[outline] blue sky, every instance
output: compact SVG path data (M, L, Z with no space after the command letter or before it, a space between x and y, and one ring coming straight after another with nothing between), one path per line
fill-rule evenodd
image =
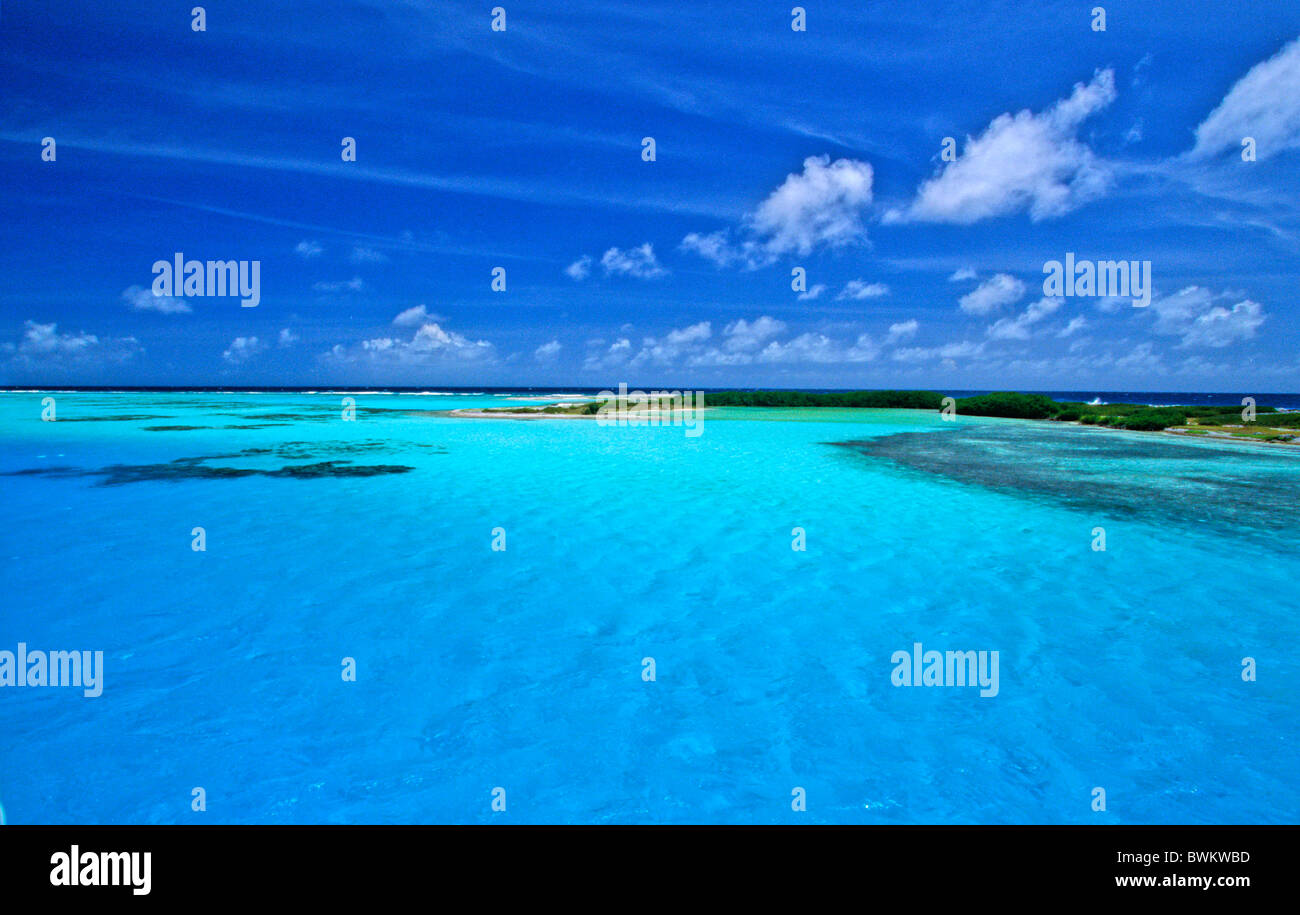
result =
M0 21L0 207L7 242L0 248L0 384L296 384L777 386L1300 391L1300 5L1238 2L1086 3L805 2L807 31L792 31L791 3L510 2L503 31L492 31L492 3L230 1L206 5L206 31L192 30L191 4L4 2ZM1070 252L1082 259L1151 261L1153 294L1146 309L1116 298L1043 298L1043 265ZM152 295L152 265L177 253L200 260L260 261L261 302L252 309L229 297ZM342 138L356 139L356 162L341 160ZM1092 6L1105 5L1106 31L1094 31ZM1243 161L1241 139L1256 139L1256 161ZM792 290L793 268L806 270L806 292ZM506 291L491 289L493 268L505 268ZM655 161L643 161L643 137L655 138ZM956 161L941 158L944 137L955 139ZM43 138L55 139L55 161L42 161Z

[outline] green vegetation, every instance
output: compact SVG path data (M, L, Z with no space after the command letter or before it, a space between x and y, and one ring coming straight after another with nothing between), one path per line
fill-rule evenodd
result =
M786 407L883 408L937 410L941 407L943 395L931 391L893 390L816 393L793 391L726 391L704 392L705 406Z
M1193 425L1171 429L1171 431L1193 436L1221 438L1226 436L1235 439L1251 440L1265 442L1295 442L1300 436L1293 434L1281 433L1271 430L1253 430L1248 426L1227 427L1220 429L1209 428Z
M1061 405L1046 396L1042 395L1007 392L997 392L989 394L956 399L956 410L959 415L968 415L1031 419L1056 419Z
M584 403L551 405L543 407L522 405L518 406L485 408L481 412L493 413L518 414L581 415L593 415L597 413L603 402L598 401Z
M1271 408L1257 407L1257 424L1273 427L1294 428L1300 428L1300 412L1292 412L1286 413L1276 412ZM1240 410L1235 408L1224 413L1205 416L1196 416L1196 424L1203 426L1226 426L1243 425Z
M1111 425L1122 428L1139 431L1159 431L1169 427L1185 425L1186 421L1186 414L1181 410L1174 408L1148 408L1137 410L1130 414L1112 417Z
M1057 402L1043 395L1008 392L997 392L992 394L956 399L956 410L959 415L989 416L1028 419L1045 419L1147 431L1186 424L1187 412L1199 408L1169 407L1154 407L1132 404L1112 404L1098 405L1073 402ZM1215 410L1236 408L1204 408Z
M1167 429L1204 435L1208 426L1233 437L1269 441L1290 441L1293 437L1275 430L1300 428L1300 412L1280 412L1270 406L1256 406L1256 421L1248 423L1243 420L1241 406L1153 406L1126 403L1094 404L1075 402L1056 402L1042 395L1007 392L957 399L956 408L958 415L989 416L1074 422L1138 431L1159 431Z

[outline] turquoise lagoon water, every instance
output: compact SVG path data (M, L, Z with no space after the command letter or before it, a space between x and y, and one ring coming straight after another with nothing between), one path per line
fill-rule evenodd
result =
M40 421L42 393L0 394L4 520L0 533L0 648L103 650L104 695L59 688L0 689L0 800L10 823L681 823L1140 823L1295 822L1300 801L1300 699L1297 690L1300 453L1053 425L893 411L711 410L697 438L678 427L604 428L591 421L449 418L448 408L505 404L501 397L356 394L356 422L341 420L341 394L57 394L57 422ZM932 650L998 650L1000 689L893 687L891 655L917 642ZM1242 681L1242 658L1257 661L1258 682ZM794 787L806 789L807 812L790 810ZM207 812L191 811L193 788L206 789ZM206 529L206 552L191 550L192 528ZM356 683L341 678L342 658L356 659ZM805 529L807 551L791 550L793 527ZM1106 789L1106 812L1092 810L1093 788ZM490 809L495 787L506 789L506 811ZM642 680L642 658L655 658L656 680ZM1105 528L1106 551L1093 551L1094 527ZM490 549L496 527L506 530L506 550Z

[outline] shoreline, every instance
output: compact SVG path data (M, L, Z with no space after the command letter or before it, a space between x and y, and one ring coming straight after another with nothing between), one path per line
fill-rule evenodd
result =
M1054 423L1111 432L1123 432L1139 434L1154 434L1197 441L1220 442L1251 445L1272 446L1293 449L1300 448L1300 437L1291 441L1268 440L1216 431L1190 431L1185 428L1168 428L1156 430L1143 430L1120 428L1097 424L1085 423L1075 420L1068 421L1009 417L981 417L1017 420L1030 423ZM447 411L446 415L458 418L481 419L509 419L532 420L559 419L601 420L602 415L573 412L544 412L544 406L570 406L575 404L560 403L540 405L533 409L516 411L495 411L486 409L464 408ZM658 424L671 424L678 411L665 411L650 409L624 412L624 418L630 413L638 419L648 421L665 416L669 419ZM772 409L816 411L826 409L822 407L750 407L741 409L768 410ZM874 407L847 407L839 409L858 409L879 412L898 410L906 412L918 412L908 408ZM1286 434L1291 430L1260 425L1259 431ZM715 407L692 408L692 414L719 408ZM628 424L614 420L609 424Z
M1208 431L1202 432L1195 432L1171 428L1159 430L1159 434L1193 440L1201 440L1215 442L1228 442L1288 448L1300 448L1300 439L1289 441L1266 440L1243 436ZM1281 432L1286 431L1266 426L1270 431ZM1116 430L1111 431L1134 431L1134 430Z
M611 425L624 424L617 419L610 419L599 414L568 412L546 413L540 405L537 409L514 411L497 411L479 408L463 408L447 411L447 415L460 418L499 419L522 419L526 420L553 419L607 420ZM613 415L647 420L664 416L669 417L670 422L660 424L671 424L671 418L681 419L685 411L661 410L625 410ZM693 407L690 411L692 416L714 408L702 407Z

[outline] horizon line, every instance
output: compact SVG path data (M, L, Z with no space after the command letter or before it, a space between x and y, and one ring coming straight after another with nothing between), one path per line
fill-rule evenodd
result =
M612 390L588 384L562 385L410 385L321 383L312 385L87 385L0 385L0 393L75 392L140 392L314 393L372 391L376 393L397 392L516 392L561 393ZM952 391L962 393L1018 393L1041 394L1066 393L1186 395L1232 395L1300 397L1300 392L1276 391L1255 392L1220 390L1108 390L1097 388L1017 388L903 387L869 388L743 386L728 387L711 386L688 387L707 392L747 392L770 391L805 393L848 393L860 391ZM626 384L629 390L661 390L680 386Z

